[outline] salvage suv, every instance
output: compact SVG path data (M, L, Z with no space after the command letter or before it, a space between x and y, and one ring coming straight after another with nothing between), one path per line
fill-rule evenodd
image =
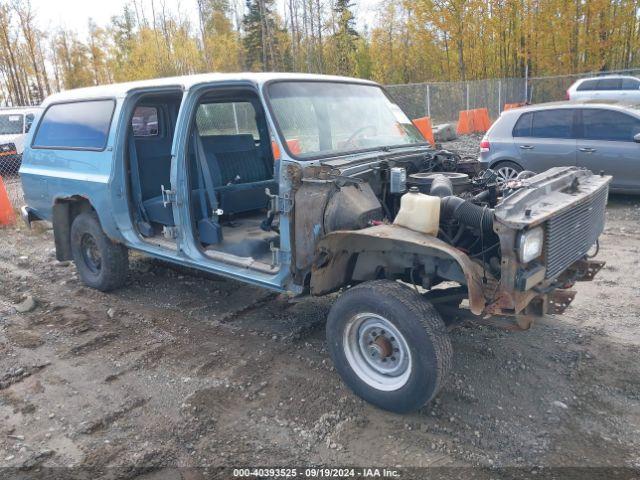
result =
M516 328L528 328L536 316L564 311L573 298L575 281L592 279L603 264L589 258L603 230L609 178L575 167L553 168L537 175L524 171L516 179L499 184L491 169L472 176L457 172L438 172L437 155L383 88L372 82L341 77L289 74L202 74L72 90L50 96L29 138L20 172L28 205L21 210L27 223L41 218L52 222L58 260L74 260L82 282L103 292L125 285L130 249L167 261L278 291L298 295L340 293L329 314L326 329L329 352L341 377L359 396L382 408L398 412L413 411L432 399L444 384L452 364L452 347L446 331L447 312L468 300L468 310L479 316L507 316Z

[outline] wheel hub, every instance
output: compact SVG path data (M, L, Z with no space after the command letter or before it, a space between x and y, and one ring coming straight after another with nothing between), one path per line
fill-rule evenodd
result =
M98 273L101 268L101 256L99 248L93 236L86 234L82 236L81 243L81 250L83 258L86 264L90 271L94 273Z
M382 359L390 357L393 350L391 342L387 338L382 335L380 335L369 345L369 349L372 354Z
M390 391L400 388L408 379L411 369L411 358L407 342L394 324L387 319L376 314L364 313L355 316L350 320L345 331L344 348L347 359L354 372L365 382L378 389Z
M516 169L508 166L503 166L496 171L498 175L497 180L498 184L502 184L511 180L516 179L519 173Z

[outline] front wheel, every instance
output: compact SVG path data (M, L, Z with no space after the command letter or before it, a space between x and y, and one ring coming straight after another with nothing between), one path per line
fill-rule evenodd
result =
M492 168L497 174L497 181L499 185L508 181L516 179L520 173L524 170L520 165L514 162L510 161L502 161L497 164Z
M452 364L452 347L444 324L436 310L420 295L406 286L393 281L382 280L363 283L345 292L334 304L329 314L326 333L330 354L338 372L347 385L358 395L367 401L383 409L399 413L416 410L433 399L444 383Z

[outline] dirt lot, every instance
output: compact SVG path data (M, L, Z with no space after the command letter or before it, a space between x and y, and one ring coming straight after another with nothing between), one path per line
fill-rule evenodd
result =
M563 317L546 317L527 332L515 333L466 321L451 331L455 354L453 375L435 403L414 414L401 416L377 410L351 394L334 372L324 344L324 321L333 298L298 301L222 278L198 275L138 255L132 256L132 270L126 288L107 295L81 286L72 264L55 261L51 230L28 231L21 227L0 230L0 466L20 467L29 472L40 466L124 467L127 478L176 467L269 465L506 466L640 466L640 332L637 324L640 313L640 199L612 197L600 255L608 264L594 282L578 284L579 296ZM18 313L14 306L30 295L38 305L30 312Z

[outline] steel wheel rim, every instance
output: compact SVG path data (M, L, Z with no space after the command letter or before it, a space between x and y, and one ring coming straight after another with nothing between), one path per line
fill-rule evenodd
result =
M514 168L509 166L503 166L498 169L496 173L497 173L497 183L501 184L511 180L516 179L519 173L521 173Z
M99 248L95 239L91 234L84 234L81 239L81 251L84 263L94 275L99 273L101 269L101 264L102 260Z
M344 332L343 347L346 358L351 368L358 377L369 386L382 391L393 391L402 388L408 381L412 368L412 360L407 341L397 328L387 319L379 315L371 313L361 313L353 316L348 321Z

